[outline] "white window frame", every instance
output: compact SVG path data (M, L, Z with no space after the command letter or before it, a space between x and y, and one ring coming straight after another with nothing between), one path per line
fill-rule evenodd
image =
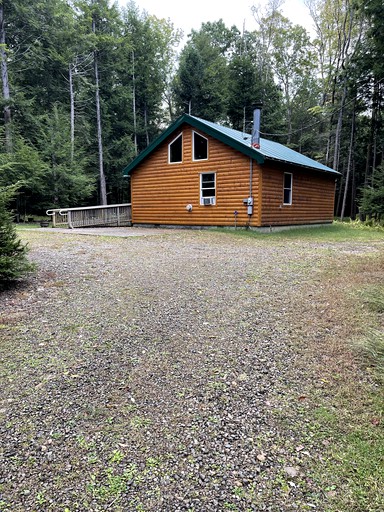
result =
M192 160L195 161L204 161L208 160L209 143L208 138L205 137L199 133L195 131L192 131ZM207 148L207 157L205 158L195 158L195 135L197 135L202 138L206 140Z
M168 145L168 163L171 164L177 164L182 163L183 159L183 133L181 133L171 141ZM181 136L181 160L175 161L171 161L171 146L174 142L180 138Z
M216 173L215 171L212 171L208 172L200 173L200 205L204 206L208 206L204 204L204 199L211 199L210 205L216 205L216 194L217 186L216 177ZM202 194L203 188L202 189L203 181L203 176L208 174L212 174L214 177L214 194L210 196L204 196L203 198L203 192Z
M288 172L284 172L283 181L283 205L292 205L293 185L293 174ZM290 181L290 187L286 187L285 185L286 185L285 181L286 179L286 175L290 175L291 176ZM289 191L289 202L285 202L285 192L288 191Z

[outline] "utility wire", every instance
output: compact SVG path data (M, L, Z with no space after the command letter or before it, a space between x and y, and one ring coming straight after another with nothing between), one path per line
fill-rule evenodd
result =
M322 119L308 125L304 126L299 129L290 132L284 133L268 133L260 131L260 135L261 134L265 136L286 137L310 128L319 124L323 123L326 119ZM330 117L338 113L342 110L348 105L363 97L363 93L360 93L354 98L345 103L343 106L328 113L327 116ZM384 81L384 77L377 82L379 84Z

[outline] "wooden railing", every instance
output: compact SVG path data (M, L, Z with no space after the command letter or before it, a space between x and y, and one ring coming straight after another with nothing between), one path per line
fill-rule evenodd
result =
M126 226L130 226L132 221L131 214L131 204L120 204L116 205L98 206L87 207L71 208L51 209L46 211L46 214L52 217L52 227L68 227L72 229L82 227L104 227L108 226L113 227Z

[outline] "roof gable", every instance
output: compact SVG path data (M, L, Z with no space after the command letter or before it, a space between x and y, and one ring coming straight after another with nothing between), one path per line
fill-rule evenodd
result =
M128 176L142 161L174 132L180 128L185 123L207 134L262 164L267 160L273 160L287 163L324 172L336 174L341 174L334 170L281 144L261 138L260 141L260 148L256 149L251 146L251 135L192 116L184 114L171 125L153 142L134 159L123 171L124 176Z

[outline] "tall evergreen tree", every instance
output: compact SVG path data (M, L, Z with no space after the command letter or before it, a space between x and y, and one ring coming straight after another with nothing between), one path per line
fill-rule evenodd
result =
M33 270L34 266L28 261L26 256L27 252L27 246L22 243L18 237L12 219L12 215L8 210L9 204L16 190L16 186L4 188L0 187L0 290L4 289L6 285L21 278Z
M263 58L262 45L260 34L256 32L251 33L245 32L237 38L236 46L231 54L228 66L229 76L228 88L229 86L228 116L231 124L235 129L244 130L250 132L253 119L253 107L255 103L262 102L263 106L263 114L261 120L261 130L265 133L269 133L268 138L274 138L272 134L284 131L282 96L279 88L274 79L271 63Z
M227 54L233 46L239 31L234 27L230 29L226 28L222 20L214 23L203 23L199 31L192 31L189 40L181 53L179 69L175 78L175 88L176 102L179 112L189 112L194 115L213 121L222 121L226 119L228 103L228 65Z

